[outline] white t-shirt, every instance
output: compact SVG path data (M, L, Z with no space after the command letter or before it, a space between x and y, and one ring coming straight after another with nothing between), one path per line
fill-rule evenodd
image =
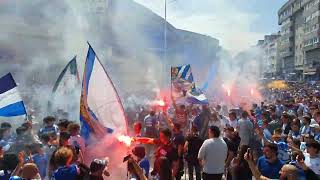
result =
M231 121L229 118L228 123L229 125L235 129L239 128L238 127L238 121L236 120Z
M198 158L204 161L204 163L203 172L209 174L223 174L224 172L225 162L227 155L228 150L227 146L225 142L222 138L212 138L204 141L204 142L200 149L198 154Z
M320 175L320 157L318 156L315 158L310 158L310 155L308 153L304 153L305 159L305 163L315 174Z

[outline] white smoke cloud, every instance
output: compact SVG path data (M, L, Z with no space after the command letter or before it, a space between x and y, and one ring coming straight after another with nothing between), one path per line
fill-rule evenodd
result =
M248 49L253 45L254 45L259 38L263 37L263 33L257 33L250 30L251 25L253 24L258 17L258 14L242 10L237 5L233 0L191 0L187 1L173 0L172 1L168 0L167 10L167 18L169 22L173 24L178 28L211 36L220 40L222 46L234 55L240 52ZM151 9L160 16L164 17L164 0L156 0L152 1L146 0L134 0ZM251 3L247 0L243 0L242 3Z

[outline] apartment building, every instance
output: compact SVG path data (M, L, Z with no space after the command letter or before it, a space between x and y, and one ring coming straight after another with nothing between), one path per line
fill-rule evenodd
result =
M320 16L320 0L290 0L282 6L278 12L278 22L281 27L278 50L279 54L279 60L281 63L281 70L283 75L288 79L300 80L303 79L312 79L319 78L320 66L320 32L319 28Z

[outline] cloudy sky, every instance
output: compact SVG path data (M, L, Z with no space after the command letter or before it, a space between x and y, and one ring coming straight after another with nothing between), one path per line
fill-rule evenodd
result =
M256 44L257 40L262 39L265 34L268 34L279 31L279 27L277 23L277 10L288 0L168 0L168 10L167 17L169 22L178 28L209 35L219 39L222 46L234 53L244 50ZM134 0L137 2L147 7L159 15L164 17L164 0Z

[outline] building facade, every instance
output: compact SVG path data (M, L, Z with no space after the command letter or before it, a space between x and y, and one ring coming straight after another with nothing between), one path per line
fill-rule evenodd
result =
M279 58L279 54L278 49L280 35L278 34L270 34L272 35L267 35L265 36L263 41L260 42L259 46L262 50L262 62L261 67L262 65L262 71L263 77L269 78L273 78L277 76L278 76L279 66L279 61L278 63Z
M279 54L279 61L282 62L281 71L285 78L290 80L300 80L304 79L315 80L320 76L319 72L320 66L320 31L319 27L320 19L320 0L290 0L282 6L278 12L278 22L281 27L278 50Z

